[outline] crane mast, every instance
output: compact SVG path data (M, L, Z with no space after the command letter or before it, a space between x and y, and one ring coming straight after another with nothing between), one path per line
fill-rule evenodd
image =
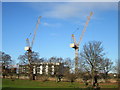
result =
M29 72L30 80L35 80L35 76L33 75L33 71L32 58L32 48L35 40L36 32L38 29L39 23L40 25L40 20L41 16L39 16L36 24L36 28L35 28L33 37L31 43L30 42L28 37L26 40L27 47L26 45L25 50L27 51L28 55L28 62L29 64L28 63L29 68Z
M80 34L80 38L77 44L75 37L74 38L74 34L72 34L73 43L71 44L70 45L71 48L74 48L75 52L75 72L77 75L78 71L78 66L79 54L78 56L79 50L79 46L81 42L87 27L91 17L93 14L91 11L89 16L87 16L87 20L84 27L81 35Z

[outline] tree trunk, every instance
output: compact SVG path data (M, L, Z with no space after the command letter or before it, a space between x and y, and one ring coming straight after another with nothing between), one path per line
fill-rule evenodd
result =
M92 66L92 82L91 83L93 87L94 85L94 68Z
M105 75L105 82L108 82L108 72L106 72Z
M3 78L5 78L5 74L3 74Z
M33 73L33 66L31 64L29 67L30 72L29 73L29 79L31 80L35 80L35 75Z

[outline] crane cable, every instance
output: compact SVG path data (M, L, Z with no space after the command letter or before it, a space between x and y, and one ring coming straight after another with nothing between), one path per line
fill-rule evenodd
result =
M74 30L72 34L73 34L80 29L78 28L75 30Z
M71 35L76 33L80 28L78 27L76 30L75 29ZM72 36L71 38L71 44L73 41Z

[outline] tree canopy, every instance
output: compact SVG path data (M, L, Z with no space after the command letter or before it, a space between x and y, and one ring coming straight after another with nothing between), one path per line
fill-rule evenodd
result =
M89 42L83 46L83 50L80 54L80 59L82 62L82 67L87 73L88 71L89 76L90 75L93 79L96 72L99 73L104 73L106 76L107 78L108 73L112 68L112 64L113 64L110 59L105 57L104 49L102 45L102 42L98 41L91 41Z
M12 62L11 56L9 54L3 53L5 52L0 51L0 61L2 65L2 66L9 67L9 66Z

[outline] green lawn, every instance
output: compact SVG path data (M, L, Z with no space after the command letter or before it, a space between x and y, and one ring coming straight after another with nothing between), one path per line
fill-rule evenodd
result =
M85 88L85 85L82 83L75 82L72 84L69 82L61 82L57 83L52 81L40 82L42 81L37 81L23 80L16 80L12 81L11 79L3 79L2 82L2 87L5 88L11 87L12 88ZM100 85L101 88L117 88L118 85L116 84L111 85L113 84L107 84L109 85L106 84L104 85Z
M37 81L23 80L17 80L13 81L9 79L3 79L2 82L3 86L2 84L2 87L8 87L23 88L68 88L81 87L79 86L83 87L84 85L85 84L80 84L76 82L75 81L72 85L70 82L61 82L57 83L52 81L40 82L42 81Z

